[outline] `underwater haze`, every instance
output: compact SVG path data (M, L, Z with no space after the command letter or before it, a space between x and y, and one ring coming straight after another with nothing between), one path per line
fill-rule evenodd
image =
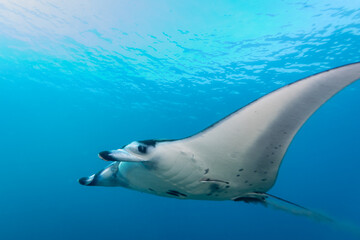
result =
M343 229L258 205L229 201L202 201L165 198L121 188L86 187L79 184L76 179L93 173L109 164L96 157L100 151L119 148L133 140L154 139L176 139L192 135L259 97L294 81L335 67L360 61L360 0L319 0L189 1L161 0L157 1L93 0L61 1L57 0L0 0L0 183L0 239L8 240L17 239L88 239L205 239L209 240L226 239L328 239L359 239L360 217L360 80L349 86L327 102L307 121L295 137L284 158L276 184L269 193L329 215L349 224Z

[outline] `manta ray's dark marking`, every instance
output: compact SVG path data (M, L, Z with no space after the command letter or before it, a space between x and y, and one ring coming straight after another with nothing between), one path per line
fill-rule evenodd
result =
M265 197L260 198L248 197L240 197L236 198L232 201L241 201L247 203L256 203L256 204L258 203L266 206Z
M172 195L178 197L181 195L171 192L166 192L167 194Z
M177 196L177 197L182 196L183 197L187 197L187 195L182 193L175 190L168 190L166 193L170 195Z
M156 147L157 142L158 143L165 142L177 141L174 139L161 139L159 140L151 139L149 140L142 140L138 141L139 143L149 146Z
M214 194L215 196L219 196L218 195L217 193L222 191L219 184L217 183L212 183L209 187L210 193L207 195L210 196Z
M149 146L155 147L157 142L160 142L156 140L141 140L137 142L139 142L139 143Z
M205 182L216 182L228 184L230 183L227 181L216 179L205 178L200 181Z

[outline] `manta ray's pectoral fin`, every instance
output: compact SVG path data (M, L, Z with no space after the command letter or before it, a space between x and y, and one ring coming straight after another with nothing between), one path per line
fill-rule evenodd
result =
M253 192L255 193L250 193L244 196L234 198L233 201L242 201L248 203L259 203L266 207L270 207L276 209L285 211L291 213L295 215L305 216L313 219L318 221L333 222L334 220L329 217L322 214L306 208L299 205L291 202L272 195L267 193Z
M266 192L274 185L281 162L294 136L305 122L320 106L342 89L360 78L360 62L329 70L303 79L283 87L266 95L259 99L236 111L197 134L182 140L183 147L191 149L197 157L202 156L204 163L214 176L226 176L229 182L238 182L240 178L247 182L248 186L257 186L251 191Z

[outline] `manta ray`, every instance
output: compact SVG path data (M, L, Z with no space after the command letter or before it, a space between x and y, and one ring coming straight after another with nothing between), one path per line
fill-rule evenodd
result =
M225 200L242 201L248 203L258 203L291 212L295 214L308 216L320 219L328 219L326 216L267 193L275 183L282 160L293 138L305 121L324 103L342 89L360 78L360 62L328 70L297 81L276 90L256 100L234 112L203 130L191 136L182 139L168 140L149 140L135 141L117 150L105 151L98 153L101 159L112 162L109 166L99 172L88 177L79 178L79 183L88 186L103 186L112 187L119 186L161 196L182 199L211 200Z

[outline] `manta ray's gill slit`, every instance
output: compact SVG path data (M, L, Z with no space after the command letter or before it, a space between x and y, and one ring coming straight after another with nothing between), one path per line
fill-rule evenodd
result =
M184 179L184 178L181 174L185 173L184 172L189 175L191 174L190 171L187 171L187 167L188 165L186 161L180 161L182 162L176 161L175 164L170 165L162 174L165 179L170 182L176 181L174 182L177 182L181 180L176 178L180 178ZM185 153L181 152L181 155L185 155ZM182 170L186 169L185 170L185 171Z
M198 179L198 175L199 175L197 171L188 171L188 168L183 167L180 171L179 171L177 175L167 180L176 186L183 186L181 187L182 189L185 185L187 189L188 190L197 186L195 178L196 179Z

